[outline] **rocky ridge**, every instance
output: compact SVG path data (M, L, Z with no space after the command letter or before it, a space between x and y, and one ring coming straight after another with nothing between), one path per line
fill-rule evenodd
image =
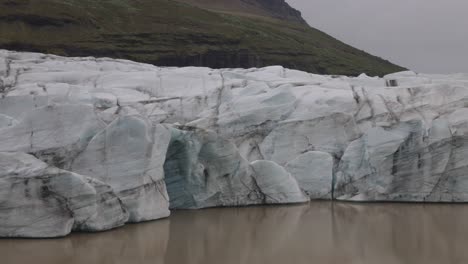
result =
M210 10L215 10L239 14L250 15L265 16L285 20L292 22L297 22L303 24L307 24L305 20L302 17L301 12L292 7L284 0L176 0L179 2L185 3Z
M427 75L404 71L381 78L364 75L357 77L317 75L277 66L251 69L167 68L121 60L102 58L68 58L36 53L23 53L0 50L0 237L63 237L73 231L97 231L111 229L127 223L153 220L169 216L171 209L195 209L208 207L298 203L316 199L329 199L355 201L454 202L468 202L468 181L466 156L468 152L467 130L468 75Z

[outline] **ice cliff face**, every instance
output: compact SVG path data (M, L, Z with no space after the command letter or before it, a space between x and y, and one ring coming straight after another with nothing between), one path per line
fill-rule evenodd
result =
M190 209L220 206L234 206L306 202L310 199L333 199L359 201L468 202L468 75L420 75L410 72L397 73L384 78L323 76L276 67L257 69L162 68L121 60L86 58L66 58L34 53L19 53L0 50L0 237L53 237L66 235L72 231L96 231L114 228L129 222L140 222L169 216L169 209Z

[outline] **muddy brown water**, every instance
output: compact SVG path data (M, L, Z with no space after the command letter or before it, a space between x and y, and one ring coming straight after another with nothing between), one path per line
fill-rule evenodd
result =
M133 225L107 232L91 234L74 234L66 238L47 240L20 240L4 239L0 240L0 263L5 264L15 263L54 264L87 264L91 263L108 264L130 263L183 264L294 264L298 263L337 264L468 264L468 205L416 204L361 204L317 202L309 204L296 206L234 208L211 209L195 211L175 211L169 219Z

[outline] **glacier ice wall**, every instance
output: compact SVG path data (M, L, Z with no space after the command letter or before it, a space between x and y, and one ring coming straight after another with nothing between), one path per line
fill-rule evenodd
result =
M311 199L330 199L354 201L452 202L468 202L468 75L430 75L402 72L380 78L363 75L356 77L316 75L275 66L258 69L163 68L129 61L103 58L69 58L33 53L21 53L0 49L0 237L62 237L73 231L95 231L111 229L127 223L159 219L170 215L170 209L193 209L210 207L292 203L306 202Z

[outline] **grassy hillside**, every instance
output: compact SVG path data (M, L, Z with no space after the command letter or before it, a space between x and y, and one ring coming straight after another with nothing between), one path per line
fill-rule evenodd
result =
M278 65L318 73L355 75L365 72L371 75L381 75L401 70L402 68L349 46L327 35L304 24L264 17L212 11L171 0L0 0L0 48L41 52L73 56L107 56L117 58L122 58L164 66L205 66L217 68L224 67L259 67L269 65Z

